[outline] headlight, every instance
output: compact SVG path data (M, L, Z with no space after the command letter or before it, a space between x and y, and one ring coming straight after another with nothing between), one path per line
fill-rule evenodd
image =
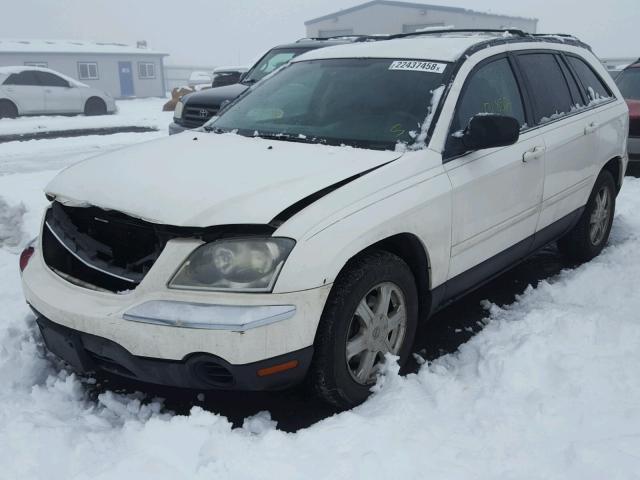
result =
M181 117L182 119L182 115L184 107L184 103L180 100L176 103L176 106L174 112L174 118L180 119Z
M230 290L242 292L270 292L284 263L295 244L294 240L286 238L247 238L222 240L203 245L194 251L176 273L169 283L169 288L196 290Z

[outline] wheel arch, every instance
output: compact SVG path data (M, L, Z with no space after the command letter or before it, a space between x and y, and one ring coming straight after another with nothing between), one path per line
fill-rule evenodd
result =
M404 233L395 234L378 241L362 249L351 257L343 266L338 275L348 268L351 263L356 259L372 251L381 250L394 254L403 260L409 267L414 277L420 300L420 319L429 312L430 306L431 278L431 266L428 250L422 241L413 233L404 232Z
M624 167L622 158L618 156L611 159L605 163L601 170L602 171L606 170L610 172L615 180L617 192L621 190L623 179L625 172L623 171Z
M0 104L5 103L11 105L15 110L18 115L22 114L21 113L20 107L18 105L15 101L10 98L6 97L1 97L0 100Z

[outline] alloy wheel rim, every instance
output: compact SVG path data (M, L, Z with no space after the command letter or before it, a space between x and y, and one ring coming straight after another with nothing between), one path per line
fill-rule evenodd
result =
M347 333L346 349L345 349L347 368L353 380L360 384L365 385L374 383L376 375L386 353L397 355L403 345L407 324L407 312L404 294L398 286L390 282L384 282L375 286L361 299L351 320Z
M597 194L595 198L596 203L590 218L590 228L589 233L591 243L595 246L599 245L604 239L608 226L611 213L611 203L609 191L605 186Z

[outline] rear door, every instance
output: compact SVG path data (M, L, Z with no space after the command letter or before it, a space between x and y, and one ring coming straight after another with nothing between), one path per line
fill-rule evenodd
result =
M533 130L527 131L527 116L520 83L514 73L512 63L506 54L483 61L471 72L462 89L449 132L444 154L445 168L452 184L453 216L450 279L474 268L461 282L451 282L447 289L447 296L455 295L483 279L501 270L518 258L528 253L536 227L543 186L545 145L541 134ZM478 151L466 152L460 138L460 134L473 116L484 113L501 114L517 118L523 130L519 141L514 145Z
M45 112L44 99L44 91L37 78L34 71L30 70L26 70L21 72L12 74L7 78L3 85L4 89L8 95L18 106L20 114L39 114Z
M519 52L516 57L532 99L534 118L534 127L543 135L546 148L544 189L540 217L537 230L541 231L547 227L569 223L585 203L591 190L593 177L598 160L598 148L597 133L599 126L596 112L589 108L574 78L560 54L550 50ZM539 243L544 243L557 234L554 228L549 228L549 239L542 233L538 236Z
M81 103L81 97L79 89L72 85L66 80L59 76L49 72L36 71L35 73L44 89L44 94L45 108L48 113L79 113L83 111Z

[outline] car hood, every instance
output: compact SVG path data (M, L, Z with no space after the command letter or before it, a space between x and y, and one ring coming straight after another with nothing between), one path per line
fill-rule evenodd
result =
M185 100L185 105L196 105L219 106L226 100L233 100L249 88L248 86L240 83L226 86L205 89L188 95Z
M235 134L185 133L101 155L69 167L52 180L45 190L63 204L75 206L94 206L117 211L158 224L197 227L237 224L267 224L286 208L310 195L349 178L394 160L401 156L399 152L359 149L350 147L297 143L243 137Z

